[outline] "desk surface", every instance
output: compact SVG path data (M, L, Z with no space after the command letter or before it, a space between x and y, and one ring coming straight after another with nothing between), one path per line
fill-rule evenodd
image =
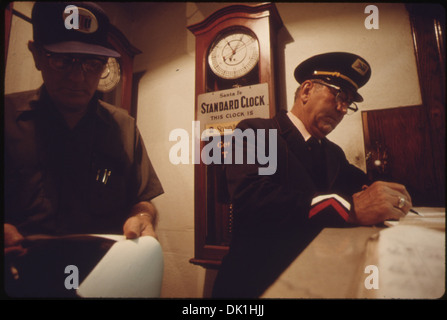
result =
M365 250L369 238L382 229L374 227L357 227L345 229L328 228L323 230L314 240L284 272L276 282L264 293L263 298L353 298L357 296L360 272L359 265L365 258Z
M404 261L394 261L394 253L386 255L385 260L383 252L390 248L383 248L390 241L390 232L401 231L394 226L389 228L370 227L336 228L325 228L304 251L295 260L283 273L273 285L265 291L262 298L286 298L337 299L376 298L380 290L365 290L365 280L369 274L365 273L365 266L373 264L379 265L381 280L387 280L384 276L392 277L385 268L393 261L404 269L412 267L408 259L414 257L410 255L403 255ZM437 230L418 227L421 231L423 239L427 239L426 243L436 245L434 249L439 259L445 261L445 222L444 229ZM419 241L413 238L419 234L407 228L416 228L416 225L398 227L410 232L399 235L414 247L411 241ZM409 283L417 276L408 273L405 280ZM431 293L423 291L422 297L434 298ZM436 266L441 265L445 273L445 265L436 261ZM439 280L434 279L441 284L445 283L445 278ZM379 251L381 258L381 265L378 264ZM381 247L377 246L381 238ZM380 293L384 292L382 287ZM443 214L445 219L445 209ZM395 242L390 245L395 246Z

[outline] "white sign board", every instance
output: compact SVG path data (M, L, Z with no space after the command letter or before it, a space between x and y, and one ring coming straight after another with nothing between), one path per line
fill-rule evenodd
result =
M198 96L198 102L197 121L200 121L200 131L202 134L205 129L217 129L222 135L225 129L233 130L241 120L249 118L269 118L269 104L268 83L259 84L214 92L205 93Z

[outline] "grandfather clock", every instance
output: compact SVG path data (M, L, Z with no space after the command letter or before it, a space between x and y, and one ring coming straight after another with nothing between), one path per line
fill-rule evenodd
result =
M195 137L196 147L201 152L196 152L196 156L201 156L201 161L195 161L195 257L191 259L191 263L209 267L218 267L228 248L231 239L232 217L232 206L226 190L225 176L222 164L226 155L224 149L224 136L233 130L240 120L255 117L273 117L278 109L278 98L276 86L277 78L277 35L283 24L275 5L270 3L251 5L232 5L217 11L201 22L187 27L196 36L195 118L200 138ZM208 150L219 150L220 161L206 162L203 155L204 148Z
M136 117L136 110L132 103L133 89L132 83L133 81L133 62L135 55L140 54L140 50L132 45L121 31L113 25L110 25L110 28L108 36L108 41L115 50L120 53L121 57L117 59L113 58L109 58L107 66L100 80L98 90L102 91L102 97L105 101L122 108L126 109L131 116Z

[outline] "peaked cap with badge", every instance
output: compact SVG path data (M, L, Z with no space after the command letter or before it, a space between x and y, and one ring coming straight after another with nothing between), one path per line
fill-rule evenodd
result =
M327 83L352 91L355 95L354 101L359 102L363 102L363 97L357 92L359 88L366 84L370 78L371 74L371 68L367 61L361 57L352 53L342 52L332 52L316 55L306 60L297 66L294 73L295 78L300 84L306 80L319 79Z
M121 57L117 51L113 50L107 40L108 33L110 25L109 19L101 7L94 3L90 2L36 2L32 11L33 36L35 42L41 45L48 51L56 53L72 53L89 54L110 57ZM73 27L74 23L73 18L77 12L79 19L78 28ZM71 8L67 6L76 6ZM68 25L65 24L67 19Z

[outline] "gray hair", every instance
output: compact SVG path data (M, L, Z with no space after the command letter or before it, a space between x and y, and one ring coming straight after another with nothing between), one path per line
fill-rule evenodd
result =
M302 85L301 85L296 89L294 97L294 101L296 101L301 91L302 87ZM311 80L313 84L317 86L317 89L321 87L322 87L324 86L317 82L314 82Z

